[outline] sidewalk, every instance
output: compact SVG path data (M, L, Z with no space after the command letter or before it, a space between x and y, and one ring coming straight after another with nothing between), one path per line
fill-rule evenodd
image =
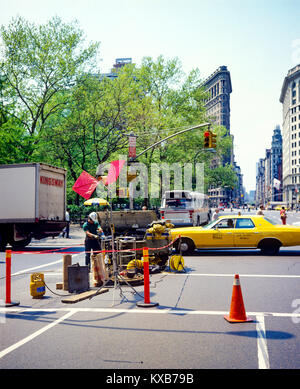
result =
M71 246L82 245L84 244L85 234L83 230L79 225L80 224L71 224L70 227L69 239L62 237L61 234L57 237L52 238L52 237L45 238L40 240L32 239L31 243L26 247L39 246Z

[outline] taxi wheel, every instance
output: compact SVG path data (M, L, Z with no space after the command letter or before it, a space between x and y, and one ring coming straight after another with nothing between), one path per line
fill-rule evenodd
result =
M266 255L277 255L280 249L280 243L276 241L265 241L267 242L262 242L262 243L259 248L261 249L261 254Z
M183 254L190 254L194 252L195 248L194 242L190 239L186 238L182 238L181 241L181 245L179 241L176 247L176 251L179 253L181 249L181 252Z

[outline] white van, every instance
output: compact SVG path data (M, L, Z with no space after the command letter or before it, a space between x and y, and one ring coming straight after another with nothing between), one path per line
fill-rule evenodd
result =
M197 226L210 222L211 212L209 205L209 199L207 195L201 193L184 190L174 190L172 191L166 191L163 196L160 211L161 220L169 220L175 226Z

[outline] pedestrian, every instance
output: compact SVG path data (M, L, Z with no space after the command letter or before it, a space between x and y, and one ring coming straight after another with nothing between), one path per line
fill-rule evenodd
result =
M66 238L70 238L69 234L70 224L70 220L69 209L67 209L65 215L65 220L67 223L65 229L64 228L62 236L65 237L66 234Z
M263 205L260 205L258 212L257 210L257 215L264 215L263 210L264 209Z
M287 216L286 211L284 206L282 206L282 209L280 211L280 217L282 221L282 224L285 225L286 225L286 220Z
M215 210L212 216L212 220L217 220L219 216L219 209L218 208L216 209Z
M100 224L98 220L97 213L93 212L88 215L88 221L83 224L83 229L85 232L85 265L89 267L89 271L91 267L90 264L90 260L91 250L95 251L99 251L101 250L100 243L98 237L104 237L104 234Z

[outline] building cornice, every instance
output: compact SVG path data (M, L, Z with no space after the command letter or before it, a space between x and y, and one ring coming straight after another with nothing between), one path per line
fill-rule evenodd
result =
M295 79L300 75L300 63L293 68L289 70L287 75L284 80L279 100L282 104L283 103L287 88L288 88L288 84Z
M220 66L219 68L206 79L202 82L200 86L208 86L206 85L221 74L225 74L228 76L229 88L230 89L228 93L231 93L232 91L232 87L230 73L227 69L227 66Z

